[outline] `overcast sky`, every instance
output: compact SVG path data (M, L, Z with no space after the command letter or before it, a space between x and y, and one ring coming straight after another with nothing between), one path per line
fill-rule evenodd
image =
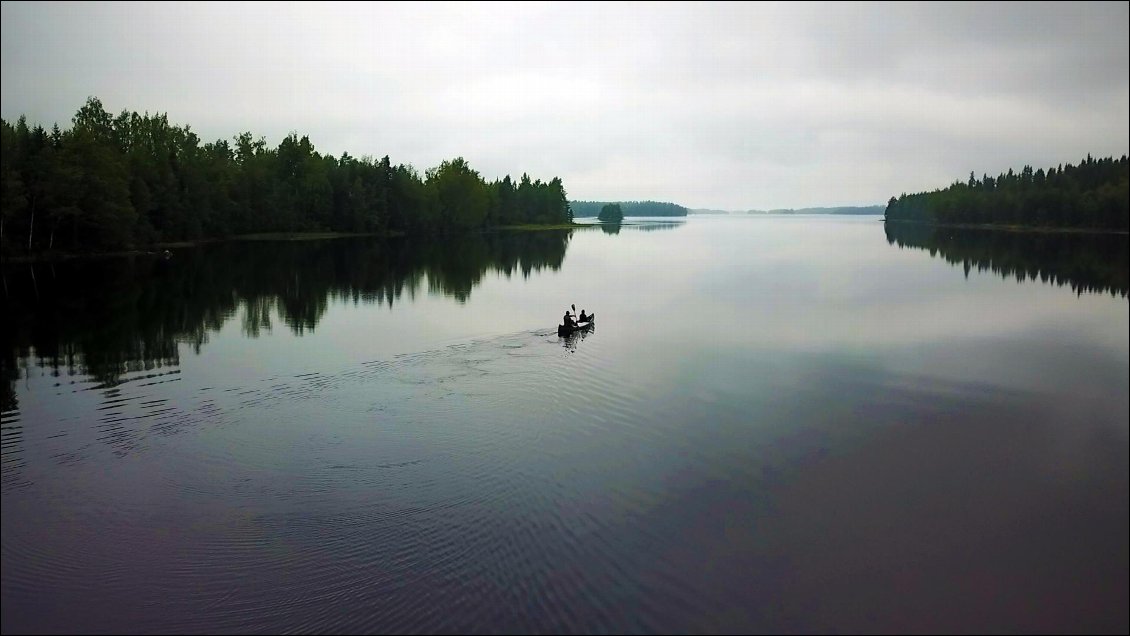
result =
M1130 117L1128 3L856 4L611 4L433 4L109 3L83 4L2 2L1 115L10 122L23 113L33 122L66 126L88 96L98 96L109 111L162 112L208 141L250 131L275 146L289 130L308 135L320 153L383 156L424 169L461 155L487 179L527 172L534 178L562 177L570 199L672 201L694 208L735 209L880 204L895 194L941 188L973 171L992 175L1030 163L1036 168L1128 152Z

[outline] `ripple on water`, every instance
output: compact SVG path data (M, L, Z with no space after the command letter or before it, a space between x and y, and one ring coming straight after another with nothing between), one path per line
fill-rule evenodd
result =
M142 503L138 483L100 501L74 501L40 514L58 531L47 539L23 525L4 524L4 585L14 599L48 590L76 598L116 598L132 594L136 629L352 629L409 630L464 629L480 624L545 627L536 616L555 615L561 629L589 624L569 609L578 599L600 610L600 595L568 561L579 552L602 548L597 516L578 514L559 478L539 464L561 459L536 447L563 434L543 426L549 419L595 430L629 421L634 390L606 370L596 347L578 348L575 355L563 357L559 342L539 333L522 333L364 363L333 373L311 371L264 379L246 378L240 386L207 386L191 392L163 392L161 382L180 378L179 371L131 377L113 386L93 385L103 396L86 417L56 422L56 435L25 440L16 410L4 414L5 496L33 486L19 456L28 450L53 450L55 481L62 464L74 465L82 477L121 478L99 449L160 468L144 487L157 496ZM191 459L175 456L181 446L155 446L157 439L190 432ZM598 391L606 396L600 419L578 405ZM626 572L632 565L611 554L605 555L611 572Z

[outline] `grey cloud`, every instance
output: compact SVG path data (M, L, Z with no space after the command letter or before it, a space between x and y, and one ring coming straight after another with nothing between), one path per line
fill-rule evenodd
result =
M110 110L164 112L208 140L248 130L276 144L289 130L308 135L323 153L383 156L424 168L461 154L488 178L525 172L542 179L560 175L573 198L672 200L690 206L734 209L882 203L891 195L943 186L971 171L992 174L1029 163L1042 166L1128 152L1128 20L1126 3L849 4L845 3L317 4L36 4L4 2L2 6L2 64L0 110L4 118L66 124L88 95L98 95Z

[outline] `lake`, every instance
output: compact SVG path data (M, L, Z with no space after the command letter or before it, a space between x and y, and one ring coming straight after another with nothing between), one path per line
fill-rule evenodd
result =
M881 223L877 217L769 216L639 220L617 227L428 239L216 243L157 255L4 265L2 597L3 632L1112 632L1128 631L1129 459L1127 238L944 230ZM594 331L560 339L555 328L571 304L598 315Z

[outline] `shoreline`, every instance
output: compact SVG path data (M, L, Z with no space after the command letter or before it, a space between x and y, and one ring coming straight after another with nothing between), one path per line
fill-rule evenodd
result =
M146 247L106 252L75 253L71 252L39 252L34 254L0 255L0 261L7 263L43 262L98 258L114 258L132 256L161 256L166 250L188 248L217 243L246 241L261 242L282 242L324 240L371 237L389 239L407 236L404 232L373 232L357 233L312 231L304 232L257 233L215 238L205 238L188 241L176 241L155 243ZM598 223L594 225L572 223L568 224L502 226L478 231L482 234L501 231L534 231L582 229L588 227L599 227Z
M1130 235L1130 231L1122 230L1094 228L1083 228L1036 226L988 224L964 224L936 223L925 221L901 220L891 220L884 218L879 222L927 226L937 228L947 228L1025 233L1066 234L1096 234L1119 235Z

